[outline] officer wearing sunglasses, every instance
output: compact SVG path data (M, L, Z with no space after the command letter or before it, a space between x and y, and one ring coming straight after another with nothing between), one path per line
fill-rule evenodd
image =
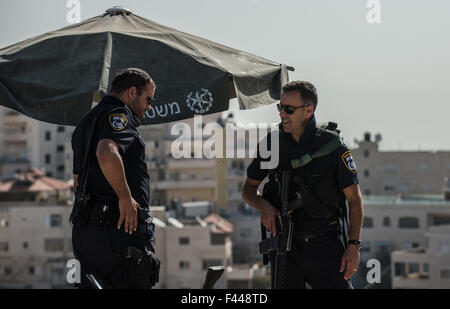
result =
M261 158L259 151L257 156L248 167L246 180L242 190L243 199L251 206L260 211L262 225L275 236L276 232L276 221L280 214L281 204L276 174L283 170L293 170L289 188L289 201L301 205L292 211L294 227L291 249L287 252L286 279L285 288L305 289L307 283L313 288L338 288L349 289L353 288L350 279L357 272L360 260L360 233L362 225L363 208L355 164L348 148L341 142L336 124L331 123L327 126L317 126L314 114L318 104L316 88L310 83L302 81L293 81L284 86L279 104L277 106L281 122L278 130L268 134L267 140L270 144L269 134L279 134L279 149L271 149L272 153L278 150L279 165L273 170L261 169L261 162L271 160ZM258 192L258 187L267 176L270 181L264 186L263 197ZM335 146L330 146L335 139L339 139ZM346 217L348 201L349 218ZM304 160L305 157L313 160Z

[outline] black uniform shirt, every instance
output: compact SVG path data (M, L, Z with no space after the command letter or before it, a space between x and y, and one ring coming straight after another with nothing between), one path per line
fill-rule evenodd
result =
M283 132L281 124L279 132L280 136L279 141L279 161L278 168L282 170L289 170L293 168L289 165L291 160L300 158L307 153L311 153L310 145L311 146L316 133L316 122L314 116L306 127L303 135L297 143L290 134ZM347 147L344 145L334 151L333 159L337 162L335 163L338 189L341 190L354 184L358 184L356 166L350 152ZM269 174L269 169L261 169L261 161L270 161L270 157L264 160L261 156L259 150L261 143L258 146L257 156L247 168L247 177L256 180L263 180ZM270 132L267 137L268 150L271 151Z
M95 154L98 143L101 139L110 139L117 143L123 161L126 177L132 196L139 204L143 208L148 208L150 195L150 179L145 160L145 146L142 138L136 128L140 123L129 108L120 100L113 96L108 95L103 97L100 103L88 113L78 125L73 134L72 139L72 147L74 155L73 170L73 174L83 175L83 159L84 155L87 151L87 141L89 137L89 133L95 123L93 118L100 116L97 128L92 141L92 145L90 154L94 159L92 163L91 171L87 183L87 191L93 195L96 199L105 204L118 205L118 198L114 191L102 173Z

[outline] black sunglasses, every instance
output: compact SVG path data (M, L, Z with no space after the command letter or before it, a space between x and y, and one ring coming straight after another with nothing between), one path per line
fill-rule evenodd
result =
M282 110L286 113L290 115L294 113L296 109L300 108L304 108L305 107L310 106L310 104L297 107L295 107L288 105L277 104L278 111L281 112Z
M150 105L154 103L155 101L155 99L148 96L146 99L148 105Z

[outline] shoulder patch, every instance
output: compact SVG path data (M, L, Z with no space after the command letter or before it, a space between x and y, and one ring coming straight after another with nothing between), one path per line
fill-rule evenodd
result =
M355 174L356 174L356 167L355 163L353 159L350 151L346 151L343 155L342 153L342 159L344 164L349 171Z
M124 114L118 113L113 113L108 116L109 122L112 128L116 131L122 131L126 126L128 122L128 120Z

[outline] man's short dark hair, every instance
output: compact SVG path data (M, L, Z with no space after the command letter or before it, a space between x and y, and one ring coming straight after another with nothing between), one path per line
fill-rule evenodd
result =
M148 73L143 70L136 68L128 68L118 72L112 82L111 88L111 92L115 92L120 93L134 86L137 88L137 94L141 95L144 89L148 83L151 83L154 88L155 84L151 78Z
M316 89L311 83L304 81L291 81L282 88L283 92L293 91L297 91L300 93L302 100L304 100L306 104L311 104L314 106L314 110L316 109L318 102L317 90Z

